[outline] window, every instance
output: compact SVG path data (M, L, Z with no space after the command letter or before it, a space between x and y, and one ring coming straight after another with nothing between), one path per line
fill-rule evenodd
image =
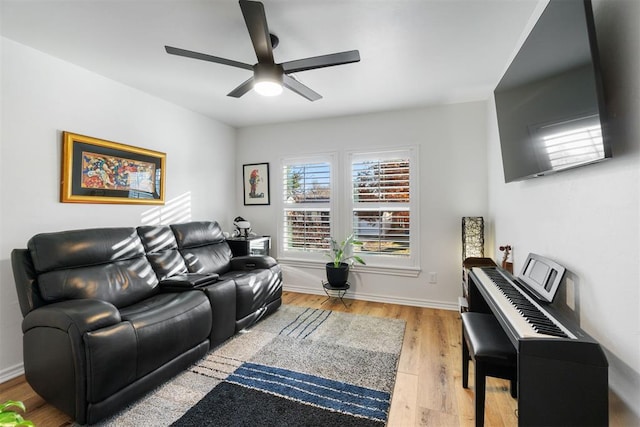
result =
M351 153L351 206L352 230L356 238L364 244L355 248L370 263L412 266L414 262L416 248L412 241L417 241L414 236L416 227L412 222L413 218L412 211L416 210L412 198L415 179L412 179L412 149L371 153Z
M365 253L380 254L409 255L410 251L409 241L410 223L410 191L409 159L405 158L398 159L353 161L352 166L353 200L353 232L357 239L364 243L360 250Z
M300 256L304 254L323 253L329 248L327 238L331 236L332 213L331 208L332 188L331 165L330 161L316 159L311 161L288 161L283 163L283 219L281 236L281 247L284 254Z
M279 234L279 258L295 264L296 259L305 263L309 261L326 262L325 254L329 247L328 237L332 236L340 241L352 233L364 244L353 248L366 262L367 266L355 266L370 272L415 276L419 273L419 232L418 228L416 148L403 148L385 151L347 152L304 159L286 159L282 164L282 198L283 206Z

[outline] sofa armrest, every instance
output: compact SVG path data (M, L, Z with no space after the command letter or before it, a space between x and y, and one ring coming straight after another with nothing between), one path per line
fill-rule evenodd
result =
M159 282L160 289L174 291L187 290L207 286L214 283L218 280L220 274L212 273L201 274L199 273L187 273L183 274L175 275L164 279Z
M254 255L249 255L247 256L243 256L235 257L231 259L231 270L235 270L248 271L258 269L268 269L279 264L277 262L273 257L268 256Z
M30 312L26 315L22 323L22 328L24 333L34 328L41 327L55 328L63 331L67 331L74 326L81 337L86 332L99 329L116 324L121 322L121 317L117 308L113 305L105 301L89 299L79 299L77 300L70 300L51 304L41 307Z
M113 305L102 300L78 299L49 304L33 310L24 317L22 324L23 334L23 355L25 375L32 388L47 401L82 424L87 420L88 397L87 393L88 373L90 363L87 359L84 338L94 331L104 330L105 328L126 327L129 322L122 322L118 309Z

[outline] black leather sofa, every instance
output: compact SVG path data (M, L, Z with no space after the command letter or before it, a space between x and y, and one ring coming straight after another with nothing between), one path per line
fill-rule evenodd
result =
M262 256L233 257L217 222L192 222L167 226L141 226L137 228L108 228L77 230L39 234L30 239L26 249L13 249L12 265L23 321L22 322L25 378L38 394L81 424L92 423L109 416L186 368L203 356L213 347L276 310L281 305L282 279L280 267L273 258Z

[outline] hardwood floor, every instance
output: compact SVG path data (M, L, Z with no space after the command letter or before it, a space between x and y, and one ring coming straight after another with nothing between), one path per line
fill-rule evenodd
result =
M346 300L347 308L337 299L326 301L326 296L284 292L283 303L375 316L404 319L407 323L388 423L389 426L474 426L473 380L468 390L463 389L461 383L461 357L460 322L458 312L362 301ZM70 425L70 419L37 396L25 381L23 376L0 385L0 403L10 399L23 401L27 407L25 418L32 420L38 426L53 427ZM489 378L487 384L485 415L485 426L517 426L517 401L510 397L508 381L493 378ZM640 422L622 403L615 395L610 394L610 427L640 426Z

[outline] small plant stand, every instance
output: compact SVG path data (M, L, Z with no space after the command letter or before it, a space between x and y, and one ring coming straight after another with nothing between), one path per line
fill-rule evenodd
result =
M343 305L348 308L346 304L343 299L345 295L350 287L350 285L347 281L344 286L336 287L333 286L326 281L322 281L322 285L324 290L327 295L327 299L320 304L322 305L328 301L332 298L339 298Z

